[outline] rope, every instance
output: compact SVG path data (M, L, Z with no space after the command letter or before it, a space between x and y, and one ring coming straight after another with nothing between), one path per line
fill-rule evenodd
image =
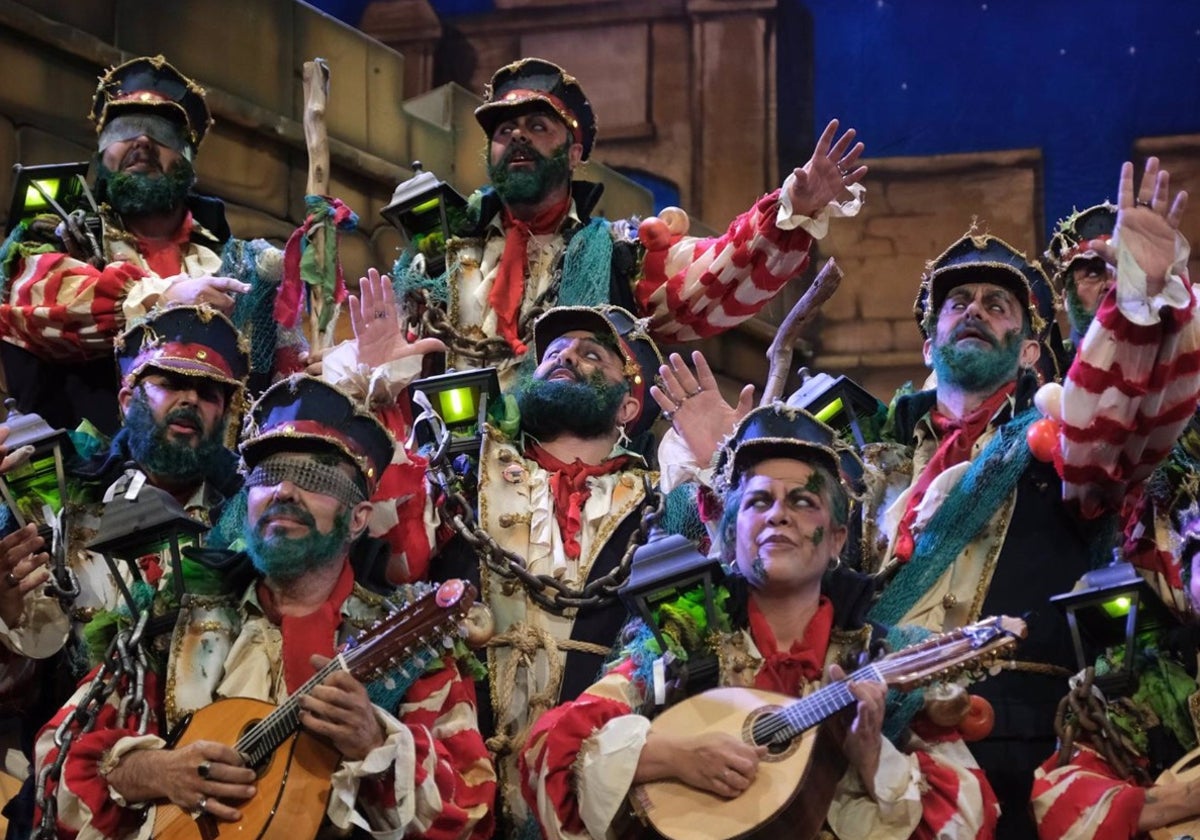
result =
M564 673L563 659L559 654L559 643L548 630L519 622L508 631L493 637L487 644L488 648L510 648L510 654L492 678L492 691L494 695L494 709L511 709L518 669L533 670L538 650L545 650L550 675L543 690L527 698L528 712L526 718L529 722L513 735L498 733L487 741L488 749L498 756L517 751L523 747L533 722L555 705Z

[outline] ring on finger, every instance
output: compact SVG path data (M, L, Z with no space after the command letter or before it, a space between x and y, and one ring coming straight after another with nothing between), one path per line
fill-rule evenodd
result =
M1145 207L1152 208L1152 202L1145 200L1139 198L1135 200L1135 206Z
M697 387L696 391L690 392L685 392L685 400L692 398L698 395L704 391L703 387Z
M673 420L675 412L671 410L662 411L662 417L668 421L673 423Z
M200 763L197 767L197 772L200 777L204 779L208 779L211 778L211 763L207 761Z
M201 795L198 805L198 811L202 813L206 812L207 798L205 795Z
M20 579L11 572L9 572L4 575L4 583L10 588L17 588L20 584Z

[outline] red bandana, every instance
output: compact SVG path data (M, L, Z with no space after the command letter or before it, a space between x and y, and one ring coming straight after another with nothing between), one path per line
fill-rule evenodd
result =
M755 678L755 687L799 697L804 684L821 679L832 628L834 614L832 603L824 596L820 597L817 609L800 640L794 643L788 651L778 651L776 638L753 596L748 599L749 627L752 639L764 659L764 664Z
M940 441L938 448L917 479L898 527L894 556L904 564L911 559L915 544L912 527L916 517L918 507L933 479L952 466L969 460L973 446L1001 406L1015 390L1015 382L1001 389L986 399L979 407L959 420L947 417L934 409L930 412L930 418Z
M316 672L308 660L313 653L331 657L334 653L334 642L341 620L340 609L353 590L354 578L352 569L347 559L327 601L310 614L302 616L280 615L270 590L261 580L257 587L258 598L268 619L280 628L283 641L283 660L285 681L289 695L293 694Z
M549 234L557 230L568 209L570 201L569 195L560 203L540 213L528 223L515 219L506 207L502 212L502 220L505 233L505 243L497 273L488 297L488 304L497 315L497 331L508 343L517 356L523 355L527 349L518 336L518 315L525 288L525 281L528 265L528 244L531 236Z
M194 220L189 210L181 224L170 239L165 240L137 238L137 248L151 270L159 277L165 278L177 275L184 271L182 249L189 242L194 226Z
M571 463L562 462L536 443L529 441L525 453L540 466L550 473L549 484L554 500L555 516L558 523L565 553L572 559L579 559L582 549L577 539L582 526L582 508L590 496L589 478L621 471L631 459L627 456L619 456L595 465L587 464L577 459Z

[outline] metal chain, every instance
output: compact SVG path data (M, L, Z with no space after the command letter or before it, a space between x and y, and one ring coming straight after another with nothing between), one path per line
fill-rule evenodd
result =
M32 835L32 840L56 840L57 797L47 792L48 782L59 785L63 768L71 746L78 737L91 731L96 724L100 711L117 688L124 683L132 687L130 694L120 700L119 713L121 721L135 715L138 719L138 734L144 734L148 726L151 709L145 698L145 674L148 660L141 640L150 613L142 612L135 627L119 630L108 649L104 660L79 703L68 712L53 734L54 744L58 751L54 759L38 773L35 795L43 815Z
M1094 668L1090 667L1085 670L1083 678L1060 701L1055 715L1054 728L1061 745L1058 754L1058 766L1063 767L1071 760L1076 739L1082 736L1105 760L1122 779L1132 780L1141 785L1149 785L1149 777L1125 744L1107 714L1107 705L1101 696L1093 691Z
M409 323L419 323L421 336L439 338L457 355L483 365L509 361L515 357L513 351L506 338L492 337L474 339L466 336L450 321L446 310L442 305L430 301L427 290L412 291L406 301L406 312ZM545 311L556 305L557 301L561 269L557 269L548 288L524 311L519 320L517 333L525 344L531 345L533 324Z
M645 488L645 509L620 561L611 571L577 589L570 587L552 575L531 573L527 568L524 559L500 546L493 537L478 524L473 507L461 492L454 488L454 477L445 460L445 439L430 459L428 473L431 480L443 493L436 506L442 521L449 523L482 558L490 570L504 579L517 581L524 587L529 598L540 607L561 616L571 609L606 606L617 599L619 589L628 578L634 554L638 548L647 542L650 532L662 517L666 499L648 475L643 476Z

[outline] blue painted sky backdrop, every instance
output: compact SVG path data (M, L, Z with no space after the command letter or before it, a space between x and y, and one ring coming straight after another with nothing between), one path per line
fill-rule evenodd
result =
M1195 0L1007 0L780 0L779 101L781 165L794 165L810 145L812 128L835 116L858 129L870 156L921 155L1041 147L1045 158L1045 217L1049 224L1075 207L1114 197L1117 171L1138 137L1200 133L1200 3ZM360 19L366 0L315 0L315 5L353 25ZM491 0L432 0L442 17L490 11Z

